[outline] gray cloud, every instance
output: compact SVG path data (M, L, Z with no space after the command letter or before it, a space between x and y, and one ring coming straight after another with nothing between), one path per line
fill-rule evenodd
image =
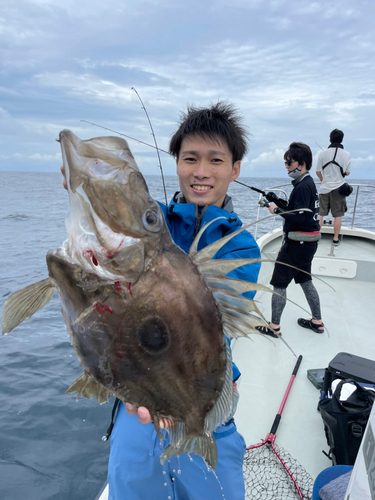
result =
M231 100L243 112L246 124L252 134L249 155L242 171L251 175L284 175L282 153L294 139L305 141L318 153L316 141L326 148L330 130L337 127L345 130L345 146L353 156L353 176L370 175L360 169L372 162L372 143L368 131L374 129L375 88L373 78L375 44L372 26L375 7L370 0L345 0L302 2L295 0L229 0L177 2L171 0L109 1L88 0L59 2L55 0L20 0L16 2L3 2L0 20L0 144L1 148L0 169L57 169L61 164L55 139L62 128L70 128L83 138L108 133L79 121L86 119L148 142L152 139L145 115L131 87L136 87L142 97L152 121L160 147L166 149L182 109L188 104L205 105L220 99ZM133 141L131 145L142 169L148 173L156 173L153 152ZM174 173L174 162L165 156L167 173Z

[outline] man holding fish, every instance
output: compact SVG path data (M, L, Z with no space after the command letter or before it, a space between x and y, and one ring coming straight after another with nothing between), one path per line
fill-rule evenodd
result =
M170 152L176 159L181 192L176 193L168 207L153 200L126 141L117 137L101 137L83 141L66 129L59 135L64 163L62 169L69 194L70 214L66 222L67 240L58 248L46 254L49 277L10 295L5 304L2 316L2 331L6 334L47 304L57 288L63 314L72 345L85 372L67 390L105 403L112 393L118 400L112 434L108 474L110 500L201 500L212 499L243 500L245 494L242 468L245 444L232 419L238 398L235 384L241 374L231 359L229 340L257 332L256 327L266 322L252 299L256 291L266 288L258 283L260 251L255 241L234 212L231 199L227 194L228 185L240 175L241 162L246 152L246 133L235 110L229 104L219 103L208 108L188 110L170 143Z
M245 442L236 428L232 417L214 432L218 452L218 462L214 473L199 456L179 455L161 465L160 456L169 441L160 441L152 423L152 418L146 407L137 408L128 403L126 407L120 403L111 438L111 448L108 471L109 491L110 500L153 498L159 500L172 499L177 500L220 499L241 500L245 497L242 470ZM170 143L170 153L175 157L181 192L176 193L168 207L162 206L165 218L174 242L187 252L201 226L219 217L225 218L217 221L208 238L201 246L206 245L239 228L241 223L233 210L232 201L227 194L228 184L239 176L242 159L246 151L245 134L234 111L230 106L220 103L207 109L189 109ZM252 236L245 231L226 245L231 248L220 258L260 258L260 252ZM260 264L252 264L232 272L231 276L256 282ZM233 365L234 390L241 372ZM160 423L162 428L172 424L166 419ZM252 297L255 293L248 291L247 296Z

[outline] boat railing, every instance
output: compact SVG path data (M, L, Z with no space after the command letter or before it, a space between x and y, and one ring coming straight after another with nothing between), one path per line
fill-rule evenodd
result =
M352 215L350 228L353 229L358 206L358 202L360 194L360 189L362 189L361 194L364 193L363 189L366 188L375 189L375 185L358 183L349 183L355 189L354 204L352 210ZM286 189L291 187L290 183L285 184L264 189L265 192L273 191L281 198L287 200L288 196ZM260 209L264 206L262 203L263 196L259 195L257 211L257 220L261 219ZM277 217L272 218L271 231L275 230L275 225L279 222L279 218L277 222ZM258 226L260 223L255 224L254 236L257 241L258 238ZM314 183L319 187L320 182Z

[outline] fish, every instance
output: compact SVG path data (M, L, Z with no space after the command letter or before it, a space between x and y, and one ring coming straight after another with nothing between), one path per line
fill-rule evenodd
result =
M163 440L162 423L168 420L169 445L161 457L162 462L182 453L195 453L202 456L209 466L216 468L217 452L213 432L233 415L234 408L231 352L224 334L230 339L257 333L255 327L267 323L254 301L241 296L247 291L270 290L263 285L226 277L235 268L257 262L261 259L212 259L218 250L247 226L198 251L199 240L210 223L200 229L187 254L172 241L160 204L150 196L146 182L136 163L126 140L118 137L98 137L83 141L69 130L63 130L59 136L69 195L69 212L66 222L67 238L58 249L48 251L46 258L48 277L11 294L6 300L2 314L2 333L6 334L46 305L57 290L60 299L63 318L74 349L84 373L65 391L89 398L96 397L101 405L112 395L124 402L149 409L157 433Z

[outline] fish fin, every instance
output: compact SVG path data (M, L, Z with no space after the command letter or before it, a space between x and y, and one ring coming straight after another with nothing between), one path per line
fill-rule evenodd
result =
M254 301L254 300L243 297L235 293L223 290L217 289L215 290L211 290L213 296L218 307L222 306L231 308L243 313L247 313L253 311L257 311L258 309Z
M245 337L249 339L250 340L252 340L251 337L248 337L248 333L245 333L231 323L223 320L223 330L225 335L230 339L237 339L241 337Z
M272 289L265 285L260 284L234 278L224 277L215 277L210 275L208 276L203 276L204 281L210 290L212 292L220 290L220 291L225 290L229 292L235 292L239 295L247 292L254 291L264 291L273 293Z
M161 465L162 464L176 455L178 456L182 454L196 454L202 457L205 461L212 469L216 469L218 458L217 449L215 440L212 435L206 435L202 436L188 437L182 443L170 444L163 452L160 458Z
M249 334L261 334L256 328L258 326L265 326L269 327L268 322L264 319L262 319L250 314L238 314L238 316L235 314L236 312L232 310L223 308L219 310L222 317L223 329L229 328L231 334L230 337L235 338L241 337L245 337L249 338Z
M222 216L220 216L205 224L201 227L194 239L188 253L193 257L198 253L198 244L201 238L201 237L205 231L210 225L218 220L222 219L227 220L227 218Z
M219 307L223 305L227 306L227 299L226 299L226 304L223 304L223 300L217 300L217 294L223 295L224 294L233 296L233 305L235 302L236 292L238 293L237 298L241 300L242 307L246 304L245 300L250 302L248 305L250 311L257 313L265 322L266 320L256 305L254 300L241 297L240 294L251 291L257 291L268 292L281 297L282 296L269 287L263 284L250 282L233 278L223 277L218 278L211 276L205 276L204 281L212 293ZM286 300L299 308L308 314L310 314L310 312L292 300L288 298ZM244 312L243 308L237 310ZM252 332L256 334L260 332Z
M233 370L231 350L228 343L226 341L226 359L227 359L224 383L218 399L215 404L206 415L204 423L204 429L205 433L209 434L216 430L220 426L228 421L232 417L233 407Z
M262 262L263 259L257 258L255 259L215 259L196 263L198 269L201 275L205 278L206 275L215 277L219 278L224 277L232 271L238 268L243 266Z
M89 399L95 397L96 397L100 405L108 401L110 394L110 392L97 382L93 377L88 374L84 372L81 376L76 379L66 391L65 394L69 394L71 393L78 392L77 400L78 402L79 397L83 396Z
M254 225L269 219L274 218L276 214L271 215L255 221L240 228L232 233L225 236L211 244L206 246L198 252L197 249L199 240L206 229L213 223L217 220L224 217L221 217L214 219L208 223L203 226L197 234L188 252L191 257L196 265L200 262L209 260L213 258L214 256L226 243L239 234ZM284 212L284 214L289 214L295 212L303 211L312 212L312 210L308 208L300 208Z
M52 278L48 278L28 286L10 295L5 302L2 314L2 333L7 334L22 322L44 307L51 299L56 285Z

